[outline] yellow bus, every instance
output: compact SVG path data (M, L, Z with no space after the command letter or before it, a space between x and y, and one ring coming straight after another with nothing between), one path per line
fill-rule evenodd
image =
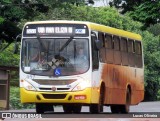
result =
M82 106L89 106L90 113L98 113L103 112L103 106L110 106L111 112L114 113L128 113L130 105L136 105L142 101L144 97L144 67L142 45L142 39L140 35L122 30L94 23L78 21L56 20L58 21L44 21L28 22L25 24L22 32L20 68L20 94L22 103L34 103L36 106L36 113L43 113L46 111L54 111L54 106L61 104L65 113L80 113Z

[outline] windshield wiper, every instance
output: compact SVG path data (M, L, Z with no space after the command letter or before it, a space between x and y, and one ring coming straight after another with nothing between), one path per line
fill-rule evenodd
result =
M45 47L41 40L39 36L37 36L37 39L40 45L40 51L45 51Z
M64 45L60 48L59 52L63 51L65 47L67 47L69 43L73 40L73 38L75 37L71 36Z
M64 48L68 46L71 41L73 40L73 36L71 36L67 41L59 50L59 54L54 56L54 60L53 58L51 64L48 64L53 67L51 68L55 68L55 64L56 66L56 67L60 65L60 64L64 64L64 62L69 62L69 60L64 57L60 55L60 52L64 50ZM56 61L55 62L55 60L56 60Z

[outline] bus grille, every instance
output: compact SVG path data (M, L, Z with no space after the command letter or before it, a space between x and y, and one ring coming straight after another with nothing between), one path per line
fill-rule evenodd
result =
M35 79L32 81L34 81L41 85L68 85L74 82L75 80L76 82L76 79L62 80L39 80Z
M67 94L42 94L44 98L49 99L64 99L65 98Z
M71 88L56 88L57 91L65 90L69 90ZM44 90L53 91L51 88L38 88L42 91Z

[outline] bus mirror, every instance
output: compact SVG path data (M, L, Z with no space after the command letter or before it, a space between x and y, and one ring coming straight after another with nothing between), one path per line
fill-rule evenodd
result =
M18 42L17 41L21 38L21 34L20 34L18 35L17 35L14 46L14 50L13 53L16 54L17 54L19 50L18 49L19 45L18 47Z
M15 41L13 53L16 54L18 53L18 43L16 42Z
M95 47L98 51L101 47L102 49L102 41L101 41L97 39L96 41L95 39Z

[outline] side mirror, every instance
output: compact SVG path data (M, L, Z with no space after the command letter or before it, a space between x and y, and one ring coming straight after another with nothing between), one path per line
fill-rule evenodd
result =
M19 47L17 42L19 38L20 39L21 38L21 34L17 35L14 47L13 53L16 54L17 54L19 50L18 47Z
M16 42L15 41L13 53L16 54L17 54L19 50L18 47L18 43Z
M97 39L96 41L95 39L95 47L98 51L101 47L102 49L102 41L101 41Z

